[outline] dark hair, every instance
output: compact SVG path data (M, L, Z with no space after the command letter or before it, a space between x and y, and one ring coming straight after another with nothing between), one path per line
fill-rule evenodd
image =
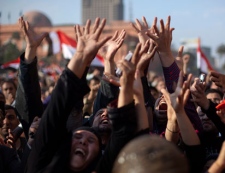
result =
M149 91L152 91L159 92L155 87L151 86L149 87Z
M217 89L208 89L205 91L205 95L209 94L210 93L216 93L220 95L221 99L222 99L224 94L219 90Z
M4 83L10 83L15 87L13 88L17 89L16 82L15 84L14 80L10 79L4 79L1 83L1 89Z
M101 138L96 128L84 126L80 126L82 127L79 127L73 131L73 133L79 130L83 130L88 131L92 133L97 137L99 144L99 150L98 154L94 160L90 164L83 172L93 172L91 171L95 170L96 166L97 165L99 161L102 156L102 143Z
M100 82L100 78L97 76L93 76L92 78L88 80L88 84L90 84L91 81L94 80L98 82Z
M3 115L4 117L5 115L5 102L1 101L0 102L0 110L2 111Z
M8 110L12 109L12 111L13 109L18 119L20 119L19 113L18 112L13 106L9 105L5 105L4 109L5 107L5 111Z

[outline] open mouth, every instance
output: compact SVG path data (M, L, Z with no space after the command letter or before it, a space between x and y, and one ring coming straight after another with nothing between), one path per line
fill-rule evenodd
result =
M87 156L86 155L86 153L84 152L85 151L79 148L77 148L74 153L77 155L79 155L83 157Z
M105 119L101 121L101 124L109 124L109 123L108 119Z

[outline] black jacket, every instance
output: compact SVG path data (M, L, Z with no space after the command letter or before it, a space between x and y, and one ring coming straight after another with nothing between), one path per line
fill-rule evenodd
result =
M2 145L0 145L0 172L3 173L22 173L23 171L22 172L21 162L18 155L17 154L16 150L12 149Z
M48 173L55 172L53 173L70 172L67 168L69 161L69 156L71 145L71 139L72 135L67 130L66 125L68 117L74 105L82 100L84 95L88 93L89 89L86 83L85 75L80 79L75 76L69 69L65 69L60 77L56 86L52 94L51 100L46 109L43 115L38 129L36 134L34 143L28 160L26 172L31 173L45 172Z

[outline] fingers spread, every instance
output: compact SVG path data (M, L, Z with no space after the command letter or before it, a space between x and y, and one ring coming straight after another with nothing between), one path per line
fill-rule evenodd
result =
M178 57L182 57L183 51L184 46L180 46L178 52Z
M134 28L137 33L141 32L140 31L136 26L134 23L130 23L130 25Z
M160 33L164 33L165 31L164 23L162 19L160 21Z
M134 63L135 67L138 62L140 58L139 51L140 53L141 47L141 43L138 43L136 46L133 56L131 60L131 61L133 65Z
M118 32L117 30L114 34L114 35L111 40L113 40L113 41L117 39L118 33Z
M92 29L92 33L95 33L97 28L98 28L100 20L100 18L96 18L94 25Z
M106 37L99 41L97 44L99 48L103 46L107 41L111 39L111 36L107 36L109 37Z
M83 33L88 34L90 33L90 30L91 20L88 19L85 26L85 32Z
M147 28L148 28L148 24L145 17L144 16L142 17L143 25Z
M100 26L99 25L95 33L95 35L96 38L94 39L98 40L100 35L101 35L103 29L106 23L106 19L102 19Z
M168 16L166 25L165 29L168 31L170 31L170 24L171 18L172 17Z

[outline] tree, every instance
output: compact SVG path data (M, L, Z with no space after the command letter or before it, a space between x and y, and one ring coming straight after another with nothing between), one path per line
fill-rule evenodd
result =
M221 44L217 49L217 52L220 56L221 58L224 54L225 56L225 44Z
M19 57L21 53L18 49L16 45L11 42L9 42L0 47L0 64L2 64L9 61L13 60Z

